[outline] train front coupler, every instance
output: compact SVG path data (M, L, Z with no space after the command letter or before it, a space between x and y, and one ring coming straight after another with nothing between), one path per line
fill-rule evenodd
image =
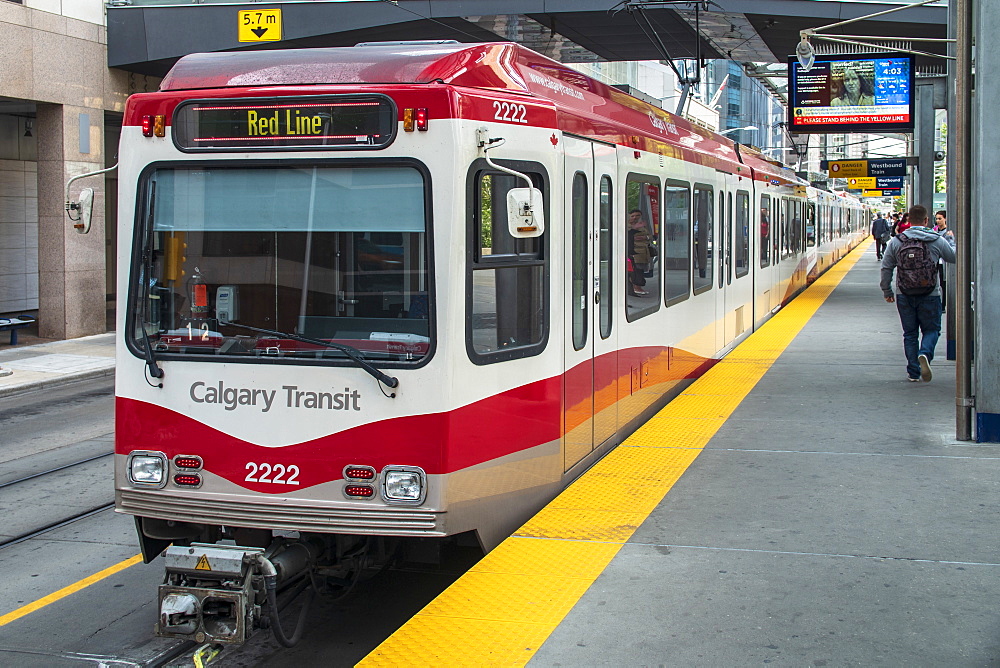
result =
M266 549L240 546L194 543L188 546L171 546L164 553L166 564L165 582L158 589L158 619L155 628L156 636L188 639L200 643L239 644L245 642L257 628L270 628L279 644L291 647L300 638L314 592L309 574L322 551L315 544L303 541L274 543ZM289 585L293 597L310 588L309 597L301 608L294 633L287 635L281 625L277 601L278 589Z

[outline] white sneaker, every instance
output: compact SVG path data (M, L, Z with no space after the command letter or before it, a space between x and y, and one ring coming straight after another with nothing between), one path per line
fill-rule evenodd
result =
M930 382L932 378L932 372L929 365L929 361L926 355L922 354L918 356L918 360L921 370L920 378L925 382Z

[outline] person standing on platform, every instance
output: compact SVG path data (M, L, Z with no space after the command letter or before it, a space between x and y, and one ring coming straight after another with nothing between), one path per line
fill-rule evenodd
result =
M906 371L909 380L929 382L932 377L930 365L940 333L942 308L941 292L938 283L938 265L940 260L955 263L955 252L951 245L936 232L927 227L928 211L921 205L915 205L909 209L908 221L911 226L891 240L883 255L880 286L886 302L896 304L902 325L904 352L907 360ZM895 294L892 285L894 271L896 284Z
M900 219L898 212L894 212L891 214L890 227L890 233L892 237L896 236L898 233L898 227Z
M955 243L953 231L947 226L947 214L945 210L938 210L935 215L935 225L933 229L941 235L954 249Z
M909 212L905 212L907 213L903 213L898 224L896 228L896 233L898 234L903 232L913 224L909 220Z
M938 210L935 215L935 225L933 229L954 249L956 244L953 231L948 228L947 223L947 214L945 210ZM942 303L942 310L947 310L947 297L948 293L946 283L943 261L939 261L939 279L941 291Z
M877 258L881 260L887 243L890 238L890 226L887 220L878 212L875 218L871 225L871 234L875 240L876 244L876 248Z

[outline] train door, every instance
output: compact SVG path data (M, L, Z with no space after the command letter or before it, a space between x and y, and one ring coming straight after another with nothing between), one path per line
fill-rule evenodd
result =
M563 301L566 317L564 349L564 470L568 470L614 434L617 422L617 365L614 326L613 252L614 176L616 172L614 148L564 135L565 168L564 173L564 283L567 287Z
M732 248L732 283L727 286L727 300L728 312L732 318L731 329L733 340L751 327L753 322L754 276L750 271L754 267L751 249L752 240L757 232L755 219L751 217L751 192L745 189L749 184L743 182L738 185L733 197L732 216L733 241Z
M742 283L734 284L734 280L746 273L746 257L748 253L745 237L736 220L734 210L734 198L739 179L732 175L725 175L725 190L719 197L720 211L719 215L720 239L724 239L724 248L725 262L723 263L724 275L719 277L722 333L721 343L723 348L729 345L743 330L743 300L737 287L742 287Z
M622 208L615 205L617 194L617 154L614 145L593 144L595 167L595 179L597 183L594 239L596 246L594 250L596 274L593 278L595 289L593 297L596 313L591 330L594 343L594 374L595 408L594 447L599 446L615 435L618 424L618 361L617 326L614 317L619 311L616 297L624 292L620 286L614 284L613 277L622 275L621 267L614 259L624 262L624 252L614 247L615 232L621 225L615 226L614 212Z
M772 199L769 194L761 193L752 216L756 251L753 260L756 268L754 272L755 280L754 298L755 302L753 318L755 323L761 321L771 309L771 294L774 288L772 279L773 269L773 244L772 239L777 232L776 218L772 210Z
M717 193L717 215L715 216L717 231L715 238L715 254L718 273L716 280L715 305L715 342L717 351L722 350L726 344L726 310L725 289L730 237L727 233L726 216L726 189L728 177L725 177Z

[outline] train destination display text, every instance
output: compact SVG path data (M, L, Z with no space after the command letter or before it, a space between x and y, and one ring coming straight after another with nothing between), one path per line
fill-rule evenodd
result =
M368 97L368 99L316 98L252 100L242 100L238 103L217 100L185 104L179 108L175 120L174 136L180 148L190 149L251 147L255 148L300 147L347 147L384 146L392 137L396 112L388 100Z

